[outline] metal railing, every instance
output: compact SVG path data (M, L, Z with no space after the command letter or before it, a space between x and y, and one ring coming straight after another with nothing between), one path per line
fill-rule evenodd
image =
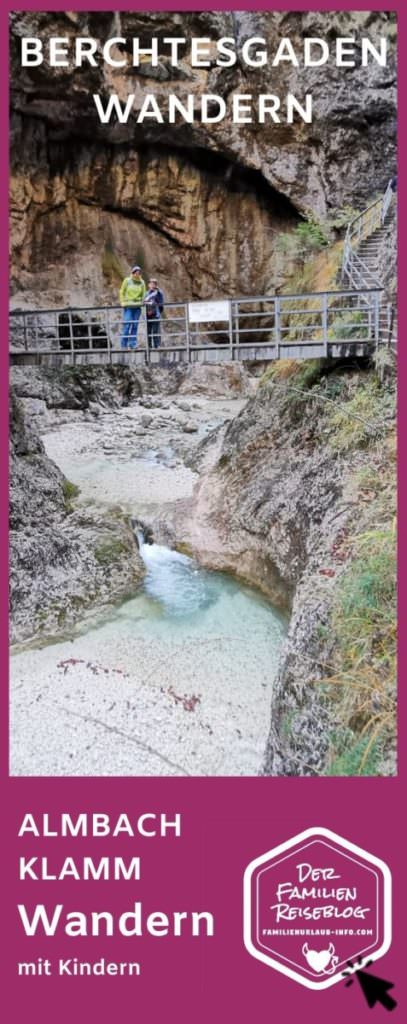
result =
M367 239L383 226L392 201L395 195L392 185L392 180L390 180L384 193L351 221L349 225L345 236L342 269L342 279L347 279L352 286L357 288L380 287L380 283L376 276L361 258L357 251L362 242Z
M393 182L393 179L390 179L383 197L382 200L381 225L383 226L389 209L392 202L395 197L395 190Z
M137 361L156 362L160 354L187 362L210 360L210 353L221 355L223 359L276 358L295 355L300 358L308 358L316 352L327 355L334 344L378 346L381 342L381 324L383 319L382 288L371 287L301 294L244 297L223 300L212 305L222 308L210 321L207 303L167 303L160 325L160 344L158 350L149 346L146 319L141 315L138 326L136 355ZM122 361L133 341L124 336L125 324L121 306L37 310L11 311L10 316L10 352L12 357L37 356L39 361L48 361L42 357L57 357L57 363Z

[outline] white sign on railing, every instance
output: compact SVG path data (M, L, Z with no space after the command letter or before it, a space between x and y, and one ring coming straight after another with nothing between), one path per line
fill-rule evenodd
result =
M219 301L212 301L192 302L188 303L188 315L190 323L195 323L215 321L229 321L229 300L221 300Z

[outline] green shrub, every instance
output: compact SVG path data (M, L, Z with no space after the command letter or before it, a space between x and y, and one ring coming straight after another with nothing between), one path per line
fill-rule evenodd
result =
M323 248L329 244L329 239L327 231L325 227L314 219L310 219L302 222L298 225L295 232L299 241L303 244L304 248L310 251L317 251Z
M387 421L395 414L395 396L392 390L383 388L377 378L370 376L367 381L360 384L352 397L338 405L329 416L329 425L331 429L330 440L331 447L338 451L345 452L353 449L365 447L387 432Z
M274 361L267 369L261 379L261 384L265 384L268 382L282 383L287 381L287 390L292 384L293 388L306 389L318 382L325 368L326 364L325 359L293 360L295 359L283 359Z
M373 530L365 533L359 537L356 546L358 554L348 571L344 576L339 591L339 617L337 617L337 630L340 638L345 667L349 662L350 666L364 654L371 651L373 632L376 637L376 645L384 625L388 622L393 623L394 611L396 568L396 548L394 531L390 528L380 530Z
M331 776L369 776L377 774L379 768L381 753L380 747L377 741L369 745L369 738L355 739L354 734L349 730L341 733L333 734L332 739L333 749L338 752L333 756L325 774Z
M324 694L330 693L338 728L332 739L332 751L328 774L376 774L384 751L394 742L396 719L396 546L395 531L391 525L379 530L371 530L356 538L353 545L355 557L345 572L338 589L331 625L337 642L337 651L332 676L323 683Z
M304 259L306 256L320 251L329 244L329 233L325 227L314 219L308 219L300 222L292 232L283 232L278 235L277 242L277 248L281 254L290 259Z
M328 337L331 339L345 340L355 338L365 339L369 338L369 329L367 311L359 310L355 310L354 312L338 315L332 323L328 331Z
M78 496L79 492L79 487L75 484L70 481L66 478L63 479L62 488L63 494L65 507L65 511L68 513L72 512L73 508L73 499Z

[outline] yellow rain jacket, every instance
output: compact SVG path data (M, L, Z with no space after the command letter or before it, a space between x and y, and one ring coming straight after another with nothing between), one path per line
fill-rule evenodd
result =
M131 276L124 279L120 289L119 297L121 306L141 306L146 292L146 286L144 280L141 278L135 281Z

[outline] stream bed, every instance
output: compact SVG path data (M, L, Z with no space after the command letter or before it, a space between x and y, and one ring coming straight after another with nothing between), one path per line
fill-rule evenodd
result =
M269 725L271 691L287 622L258 592L223 573L205 571L191 558L158 544L147 544L139 532L139 549L147 570L142 587L127 602L100 613L60 641L16 653L12 659L12 735L11 774L46 775L256 775L261 769ZM120 504L140 516L191 493L197 474L185 466L186 438L182 432L178 443L173 418L167 431L162 424L158 443L146 437L135 453L128 439L129 412L118 411L95 423L63 423L44 437L47 452L81 491L80 500ZM233 403L206 402L196 408L197 435L204 435L208 425L231 415ZM118 445L110 452L113 422Z

